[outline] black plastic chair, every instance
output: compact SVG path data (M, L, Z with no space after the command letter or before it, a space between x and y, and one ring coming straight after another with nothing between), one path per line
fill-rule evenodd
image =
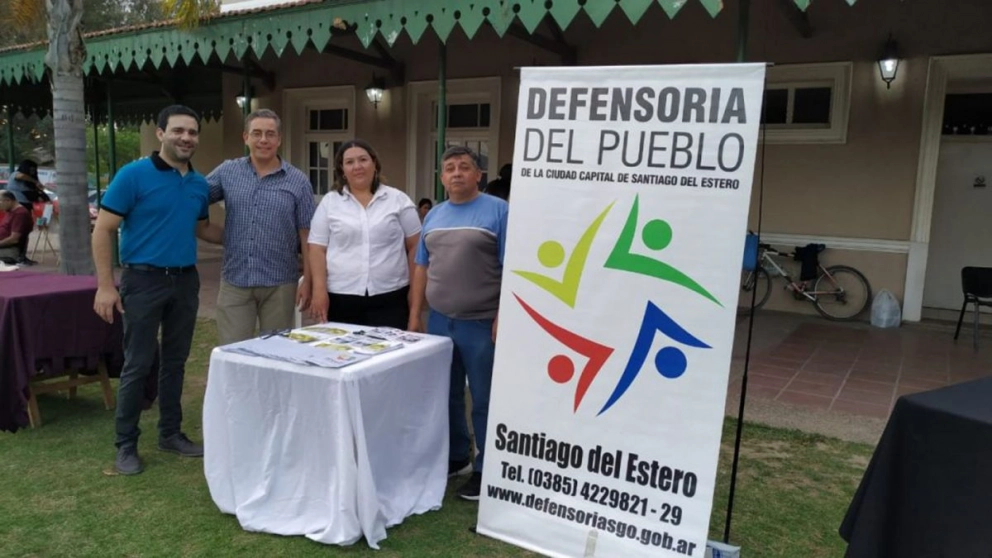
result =
M992 268L982 267L963 267L961 273L964 300L955 332L954 339L958 339L967 305L970 303L974 304L974 347L978 348L980 317L980 306L986 306L992 308Z

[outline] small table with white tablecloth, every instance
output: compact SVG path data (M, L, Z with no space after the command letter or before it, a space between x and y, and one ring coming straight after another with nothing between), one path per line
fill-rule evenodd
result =
M205 475L212 498L222 512L235 515L244 530L286 535L303 535L320 543L349 545L364 537L373 549L386 537L386 528L400 523L408 516L441 508L447 480L448 454L448 399L452 342L447 338L427 335L420 341L342 368L322 368L233 353L217 348L212 353L203 410L204 458Z

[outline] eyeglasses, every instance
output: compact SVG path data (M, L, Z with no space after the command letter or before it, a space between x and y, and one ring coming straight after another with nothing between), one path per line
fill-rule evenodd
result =
M260 130L253 130L249 133L249 137L256 140L264 138L271 140L275 139L279 136L278 132L270 130L264 132Z

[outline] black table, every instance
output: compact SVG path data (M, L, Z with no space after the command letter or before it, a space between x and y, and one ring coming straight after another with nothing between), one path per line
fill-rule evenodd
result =
M846 556L851 558L992 556L992 378L983 378L927 392L901 397L897 402L879 443L840 528L840 534L849 544Z

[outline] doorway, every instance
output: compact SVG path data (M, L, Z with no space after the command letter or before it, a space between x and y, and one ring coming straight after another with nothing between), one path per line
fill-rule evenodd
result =
M949 80L945 99L933 203L933 207L923 299L923 318L957 320L963 299L960 275L964 266L992 267L992 183L992 114L992 78ZM992 323L992 315L986 307L981 309L990 315L983 318Z
M928 281L927 275L935 197L937 188L938 165L943 133L945 101L948 91L948 85L971 80L992 80L992 53L970 55L938 56L930 58L924 107L913 216L908 254L903 312L903 320L912 322L921 320L923 313L925 286ZM959 285L954 291L961 293ZM960 268L955 273L960 274Z

